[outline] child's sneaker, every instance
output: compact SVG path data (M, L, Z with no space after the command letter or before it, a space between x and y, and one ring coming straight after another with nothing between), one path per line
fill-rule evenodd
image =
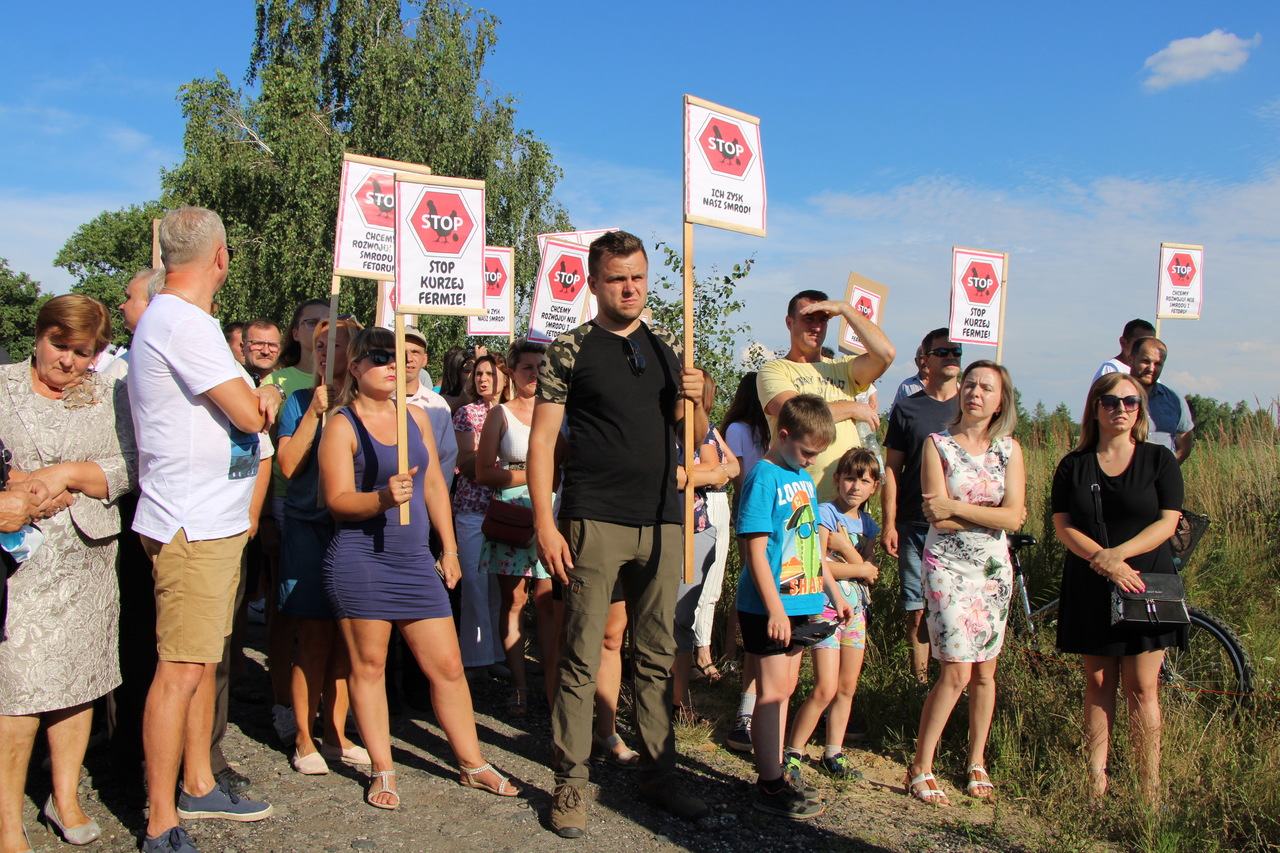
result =
M803 759L800 753L792 752L784 752L782 768L784 778L787 784L811 802L816 802L821 798L818 789L806 783L802 775Z
M753 807L763 812L791 820L807 820L821 815L824 809L822 804L808 798L789 784L782 785L781 789L773 793L767 792L761 784L755 784L753 792Z
M751 752L753 748L751 734L752 715L741 715L737 719L734 727L726 739L726 745L733 750L744 752Z
M863 780L863 774L852 766L842 752L832 756L824 756L821 761L821 767L826 773L835 778L854 782Z

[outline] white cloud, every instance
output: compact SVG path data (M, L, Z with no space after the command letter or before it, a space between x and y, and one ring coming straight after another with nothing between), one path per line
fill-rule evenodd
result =
M1251 39L1242 39L1234 34L1216 29L1202 37L1177 39L1161 50L1146 59L1143 68L1151 73L1142 85L1150 91L1158 91L1174 86L1193 82L1216 75L1237 71L1249 58L1250 50L1261 43L1261 35L1257 34Z

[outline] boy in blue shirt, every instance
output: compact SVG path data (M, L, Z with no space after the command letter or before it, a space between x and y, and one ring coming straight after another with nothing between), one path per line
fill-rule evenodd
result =
M740 503L738 532L746 544L745 563L738 584L737 605L742 641L749 660L758 667L758 692L752 730L752 743L758 776L753 805L761 811L791 819L804 820L820 815L824 809L811 789L801 790L789 784L782 771L782 742L789 699L797 684L802 648L792 643L792 631L822 612L829 594L841 621L847 624L853 612L822 561L817 526L815 485L804 469L835 439L835 425L826 403L819 396L806 394L788 399L778 415L776 436L766 454L746 478Z

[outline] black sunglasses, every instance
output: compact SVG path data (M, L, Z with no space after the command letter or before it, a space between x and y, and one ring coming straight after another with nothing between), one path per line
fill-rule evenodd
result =
M358 362L364 359L369 359L375 367L382 367L396 362L396 357L394 353L383 349L372 349L367 351L355 360Z
M1104 410L1109 411L1114 411L1119 407L1123 405L1124 410L1131 412L1139 409L1141 402L1141 398L1136 395L1121 397L1111 394L1104 394L1099 397L1098 401Z
M626 346L624 348L631 371L637 377L643 375L646 367L646 361L638 346L635 342L629 339L624 339Z
M952 347L937 347L929 350L927 354L940 358L944 358L951 355L958 358L962 356L963 352L961 345Z

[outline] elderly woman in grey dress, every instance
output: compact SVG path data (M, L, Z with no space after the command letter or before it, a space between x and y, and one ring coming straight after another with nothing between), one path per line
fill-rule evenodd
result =
M9 577L7 613L0 650L0 853L29 850L22 824L22 806L27 767L42 716L46 724L52 764L52 794L43 806L46 818L70 843L87 844L101 834L97 824L82 810L77 793L80 768L89 738L93 701L121 684L117 647L119 599L115 567L120 520L115 501L135 486L136 451L124 384L91 372L90 365L111 339L109 314L103 303L78 293L51 298L37 315L35 348L30 360L0 368L0 438L12 454L13 478L36 477L66 509L37 524L43 539Z

